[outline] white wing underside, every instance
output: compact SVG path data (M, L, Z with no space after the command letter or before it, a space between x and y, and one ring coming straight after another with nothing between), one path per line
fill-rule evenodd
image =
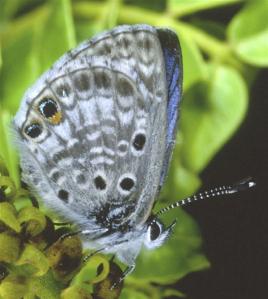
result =
M89 228L92 232L106 230L96 219L96 213L105 210L107 206L112 205L111 211L107 211L107 217L122 216L123 221L127 220L137 226L143 224L149 216L158 189L165 149L167 96L164 64L162 51L155 29L147 25L121 26L82 44L58 60L51 69L42 76L32 88L27 91L14 121L14 125L17 132L24 179L43 200L48 206L73 222ZM36 107L43 97L50 97L58 102L62 112L62 121L57 125L53 125L41 117ZM41 122L43 130L38 140L28 138L23 131L24 127L37 119ZM130 191L120 188L120 182L126 177L134 182L134 186ZM145 142L141 150L135 148L134 143L139 134L145 137ZM69 195L68 203L58 198L59 190L67 190ZM104 189L97 188L94 179L99 176L102 178L106 185Z

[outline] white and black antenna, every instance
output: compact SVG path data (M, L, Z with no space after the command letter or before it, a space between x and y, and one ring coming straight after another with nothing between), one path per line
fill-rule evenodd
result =
M211 189L212 190L202 192L195 195L175 202L163 208L155 214L158 216L169 211L169 210L189 204L196 201L213 197L215 197L223 195L228 195L237 192L242 191L253 187L257 184L251 179L253 178L246 178L232 185L222 186Z

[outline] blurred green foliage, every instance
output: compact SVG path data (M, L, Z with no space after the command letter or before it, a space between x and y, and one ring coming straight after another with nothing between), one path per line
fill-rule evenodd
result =
M62 54L93 35L120 24L146 23L152 25L172 28L178 35L182 46L184 70L184 94L177 143L168 179L162 195L161 205L192 193L200 186L199 174L240 125L247 111L249 90L258 68L268 66L268 0L251 1L233 0L157 0L153 1L131 0L84 1L56 0L0 0L0 177L0 255L1 269L6 267L8 275L0 283L0 298L59 298L61 293L61 298L90 298L87 277L100 264L105 264L105 260L99 257L91 263L91 267L83 269L71 280L58 281L46 247L47 241L41 236L48 226L43 214L29 204L21 204L23 198L29 197L27 191L21 188L17 156L8 130L11 118L17 110L24 91ZM161 298L169 296L182 297L180 292L167 288L169 284L176 282L190 272L204 269L210 265L201 251L201 238L197 225L184 211L171 211L165 220L168 224L175 217L179 218L179 223L168 243L153 252L143 251L139 257L136 271L127 278L120 298ZM208 21L203 16L203 11L217 9L218 13L224 7L235 5L236 11L226 22ZM106 264L104 273L91 280L91 284L98 283L108 274L109 264ZM20 236L25 236L25 222L28 239L23 241ZM117 298L114 293L110 298Z

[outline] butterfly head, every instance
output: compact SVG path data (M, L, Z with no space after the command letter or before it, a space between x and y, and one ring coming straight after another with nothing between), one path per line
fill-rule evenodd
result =
M144 242L144 245L149 249L153 249L159 247L165 243L168 239L171 234L174 227L176 223L176 219L167 227L163 224L161 220L154 216L151 216L147 222L148 224Z

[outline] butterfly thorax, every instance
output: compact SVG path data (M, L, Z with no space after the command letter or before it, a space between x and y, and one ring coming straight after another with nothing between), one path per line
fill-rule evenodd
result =
M133 226L130 219L130 215L135 212L135 205L133 204L125 205L116 203L116 201L110 201L112 202L107 202L99 209L93 213L91 213L87 216L91 219L94 217L96 220L96 224L103 228L107 228L107 233L120 232L125 233L131 230Z

